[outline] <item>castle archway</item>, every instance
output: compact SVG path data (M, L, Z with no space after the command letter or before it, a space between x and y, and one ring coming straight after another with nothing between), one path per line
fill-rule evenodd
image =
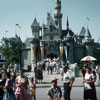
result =
M53 53L49 53L47 56L47 58L54 59L52 58L57 58L58 57L57 54Z

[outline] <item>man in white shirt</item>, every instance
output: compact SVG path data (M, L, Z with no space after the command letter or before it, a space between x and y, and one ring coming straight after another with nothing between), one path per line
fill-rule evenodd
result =
M64 100L71 100L70 98L71 88L72 90L72 85L75 79L73 73L68 67L64 65L63 68L64 73L63 77L64 91Z

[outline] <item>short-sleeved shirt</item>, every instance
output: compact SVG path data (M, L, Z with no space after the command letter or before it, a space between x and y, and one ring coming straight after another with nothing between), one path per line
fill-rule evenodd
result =
M87 80L87 82L90 78L92 74L87 74L86 72L85 76L85 80Z
M35 83L30 83L29 87L30 85L30 88L34 88L35 90L36 86Z
M23 77L22 79L19 75L16 79L17 82L19 83L26 83L24 82L28 81L28 77L27 76L23 76ZM25 88L27 88L27 85L25 84Z
M52 98L55 100L57 100L55 99L59 96L62 96L62 92L60 87L58 86L57 85L55 89L53 86L49 89L49 90L47 94Z
M16 79L18 82L19 83L25 83L25 78L21 78L19 75Z
M64 73L63 77L64 75L63 79L63 83L69 83L73 80L72 79L74 76L73 72L70 70L69 70L65 73Z

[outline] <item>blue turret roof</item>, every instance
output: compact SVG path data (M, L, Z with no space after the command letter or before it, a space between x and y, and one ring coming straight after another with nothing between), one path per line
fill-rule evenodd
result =
M48 28L52 25L53 26L57 29L57 27L50 13L48 13L47 16L47 25L46 23L45 27Z
M39 23L38 23L36 18L35 18L31 26L31 27L35 26L39 26Z
M85 37L91 38L91 36L88 26L85 34Z
M87 26L87 30L85 27L82 27L81 31L79 35L79 36L83 36L91 38L91 34L88 27Z
M85 27L82 27L81 32L80 30L79 36L85 36L86 31Z

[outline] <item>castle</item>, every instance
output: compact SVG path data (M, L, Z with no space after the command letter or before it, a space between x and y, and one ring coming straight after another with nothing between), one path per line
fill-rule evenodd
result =
M37 21L37 19L35 18L31 26L32 32L32 38L27 38L22 46L21 51L21 65L25 67L30 66L35 62L42 60L42 58L59 58L60 60L69 61L71 62L69 63L74 63L81 60L82 57L89 55L94 57L100 60L99 55L100 57L100 45L99 43L95 43L93 38L92 37L90 32L88 26L86 27L82 27L82 28L79 34L76 35L69 27L69 21L67 17L66 25L66 29L62 29L62 19L63 15L61 12L61 0L56 0L55 6L54 9L55 9L54 18L52 16L49 12L47 13L46 24L43 24L41 27L40 25Z

